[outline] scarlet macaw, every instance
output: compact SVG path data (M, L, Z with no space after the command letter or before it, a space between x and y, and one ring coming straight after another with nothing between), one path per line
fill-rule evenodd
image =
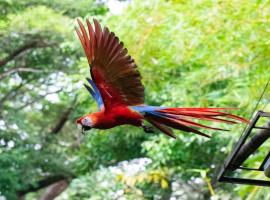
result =
M194 128L194 127L218 130L224 130L217 128L211 127L194 122L192 118L233 124L238 122L234 121L247 122L245 119L228 113L220 112L226 108L171 108L155 106L149 106L144 103L144 87L141 82L141 77L136 65L122 42L120 42L118 37L106 27L102 29L98 21L94 18L94 29L88 19L86 22L88 29L88 34L80 19L78 22L80 30L76 27L76 31L83 47L90 66L91 79L87 77L87 80L91 86L83 84L98 104L99 112L91 113L79 118L76 122L83 132L92 128L101 129L109 129L117 126L126 124L143 127L145 132L153 132L152 127L146 126L144 123L145 120L164 133L171 137L175 138L171 128L178 129L187 132L192 132L203 136L210 137ZM227 117L234 120L226 119Z

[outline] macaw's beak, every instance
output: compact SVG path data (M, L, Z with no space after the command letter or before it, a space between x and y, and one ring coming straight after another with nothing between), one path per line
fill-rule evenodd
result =
M83 126L83 125L79 123L77 124L79 129L80 129L82 134L85 134L85 131L87 131L91 129L93 127L87 126Z
M87 131L91 129L93 127L88 126L84 126L81 128L85 131Z
M89 126L82 126L82 134L85 134L85 131L87 131L91 129L91 127Z

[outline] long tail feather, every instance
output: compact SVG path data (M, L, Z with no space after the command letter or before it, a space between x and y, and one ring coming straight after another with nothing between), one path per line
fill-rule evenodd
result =
M231 114L223 112L217 111L218 110L231 110L231 108L164 108L166 109L161 109L157 111L161 112L178 115L189 116L193 116L197 118L201 116L204 117L215 117L220 116L233 119L241 122L248 123L250 122L244 118Z
M172 118L167 117L162 113L161 113L154 111L150 111L148 112L147 112L146 116L149 120L149 118L153 119L158 122L167 126L177 129L182 130L186 132L192 132L202 136L208 137L209 138L210 136L199 131L190 127L185 125L184 123L180 123L180 122Z
M209 121L217 122L231 124L237 124L238 122L230 120L217 118L218 117L209 117L207 118L205 117L201 117L197 119L199 119Z
M163 124L159 123L153 119L149 118L146 118L148 122L149 122L161 131L167 135L175 139L176 137L173 133L173 132L170 128L165 126L166 125L161 125Z
M233 110L236 108L166 108L150 106L134 106L133 108L139 112L143 113L146 120L163 132L171 137L175 138L172 131L169 127L185 131L186 132L191 132L207 137L211 137L208 135L203 133L195 128L200 128L216 130L225 131L229 131L224 129L204 125L193 121L193 119L218 122L223 123L232 124L239 123L249 123L249 121L241 117L228 113L223 111L229 110Z

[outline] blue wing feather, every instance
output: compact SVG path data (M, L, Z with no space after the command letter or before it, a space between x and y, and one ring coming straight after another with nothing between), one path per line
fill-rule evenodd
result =
M97 101L97 98L95 93L92 89L92 88L85 84L84 85L85 87L94 99Z
M85 84L84 85L91 95L95 100L98 104L98 107L100 111L104 105L100 92L95 84L90 78L86 78L87 81L89 82L93 89L92 89L88 86Z
M155 112L157 110L165 108L166 107L153 106L141 105L139 106L130 106L130 108L138 112L143 113L148 113Z

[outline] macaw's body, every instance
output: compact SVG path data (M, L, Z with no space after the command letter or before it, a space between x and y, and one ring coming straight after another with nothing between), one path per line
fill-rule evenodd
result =
M208 137L210 137L195 128L204 128L218 130L222 129L206 126L193 121L195 119L213 121L227 123L248 122L245 119L222 111L229 109L223 108L170 108L155 106L149 106L144 104L144 88L141 82L141 76L133 59L128 55L127 50L115 35L106 26L103 30L98 22L94 18L94 28L87 19L86 21L88 32L82 23L78 20L80 30L76 29L78 35L84 50L90 66L91 79L87 78L90 86L85 84L86 88L98 104L99 111L94 113L88 114L78 119L77 124L81 127L83 132L92 128L101 129L107 129L126 124L143 127L145 132L153 132L152 127L147 126L143 123L147 121L161 131L171 137L175 138L171 128L182 130L186 132L191 132Z
M143 116L139 113L133 110L126 106L118 106L113 108L108 112L107 113L104 109L98 112L87 115L87 116L91 118L93 122L92 128L101 129L107 129L112 128L116 126L127 124L137 126L141 126L142 124Z

